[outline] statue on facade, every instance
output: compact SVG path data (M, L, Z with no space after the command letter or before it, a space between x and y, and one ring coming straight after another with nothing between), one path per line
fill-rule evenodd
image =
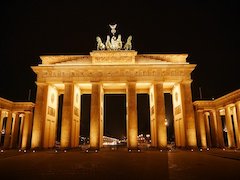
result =
M111 41L112 50L117 50L117 40L115 36L112 36Z
M110 29L111 27L111 32L113 35L113 37L116 32L116 30L117 24L111 25L109 23Z
M118 49L122 49L122 44L121 35L119 33L117 40L117 45Z
M130 35L127 40L127 41L124 46L124 50L131 50L132 49L132 45L131 40L132 42L132 36Z
M98 36L96 37L97 45L97 50L105 50L105 46L103 42L102 44L102 41L100 37Z
M107 50L111 50L112 49L112 45L110 41L110 36L108 34L107 39L105 45Z
M122 45L121 34L120 36L119 34L117 39L114 35L111 39L111 46L112 48L110 49L115 50L121 50L122 49Z
M111 29L112 37L109 36L111 35L107 35L107 38L105 43L104 44L99 36L96 37L97 43L97 50L103 50L107 49L108 50L121 50L123 47L122 36L119 34L117 37L115 36L117 24L113 24L115 25L109 25ZM132 36L129 36L127 41L125 45L124 44L124 49L127 50L131 50L132 48L131 39L132 41Z

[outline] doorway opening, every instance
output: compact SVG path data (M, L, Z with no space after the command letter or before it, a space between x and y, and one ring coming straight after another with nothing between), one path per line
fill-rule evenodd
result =
M103 141L103 145L105 146L112 145L125 146L127 145L126 140L126 95L124 94L104 94L104 131L103 136L104 134Z
M0 143L1 141L0 147L4 145L4 142L6 130L7 121L7 117L4 117L3 119L1 132L1 136Z
M150 147L151 143L150 128L150 109L149 94L137 94L137 108L138 126L138 146L143 147Z
M17 148L21 148L22 140L23 125L23 116L19 116L19 123L17 127L18 127L17 134Z
M165 124L167 128L167 140L168 144L173 145L175 144L175 138L174 127L174 123L173 110L172 95L169 93L164 93L165 110Z
M55 146L58 147L60 147L61 131L62 119L62 113L63 103L64 95L62 94L61 93L58 97L58 113L56 132L56 142Z
M228 140L227 133L226 122L225 115L221 115L221 120L223 129L222 130L223 132L224 144L227 148L228 146Z
M82 145L89 145L90 141L89 139L90 135L90 119L91 101L91 94L83 94L80 96L81 100L81 105L80 122L80 140L79 144Z

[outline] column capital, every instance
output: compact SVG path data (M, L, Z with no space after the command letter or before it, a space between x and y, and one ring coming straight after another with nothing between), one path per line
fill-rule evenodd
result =
M24 114L29 114L33 112L30 111L24 111Z
M206 115L210 115L210 111L204 110L204 114Z
M90 81L91 84L102 84L102 82L100 81Z
M204 112L204 110L202 109L198 109L197 112L205 113Z
M39 82L37 81L35 82L37 86L49 85L45 82Z
M134 81L127 81L127 84L136 84L138 82Z
M163 84L165 82L163 81L153 81L152 83L153 85L158 84Z
M240 105L240 101L238 101L234 104L239 105Z
M227 104L229 105L224 106L224 109L228 109L229 107L229 110L232 106L232 104Z
M191 84L193 80L191 79L185 79L187 80L183 80L179 83L182 84Z
M216 110L215 109L211 109L210 108L209 113L216 113Z
M63 84L74 84L73 81L63 81Z

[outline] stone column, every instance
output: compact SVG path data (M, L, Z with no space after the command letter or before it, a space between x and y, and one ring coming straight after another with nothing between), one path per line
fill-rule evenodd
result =
M136 86L136 82L128 82L127 91L127 142L128 140L127 144L129 149L137 149L138 145L137 138L138 134L138 130L137 113L137 103Z
M207 141L207 147L212 147L211 135L210 131L209 118L209 112L205 112L204 115L204 121L206 133Z
M211 134L212 146L215 147L219 146L218 145L218 139L217 128L216 113L213 109L211 112L210 110L210 118Z
M187 146L190 147L195 147L197 146L196 133L195 123L193 107L192 100L191 84L191 80L187 81L183 81L181 84L181 94L183 110L183 116L185 127L186 136L187 142Z
M157 137L156 133L157 135L156 128L156 120L155 111L156 111L155 109L154 98L155 100L154 95L154 84L153 84L150 89L149 93L149 97L150 111L150 125L151 141L151 146L153 147L157 147Z
M14 148L18 148L17 139L18 141L19 131L19 124L20 118L19 117L19 113L16 113L14 127L13 126L13 131L11 143L11 147Z
M2 132L3 120L4 116L3 115L3 110L0 109L0 148L1 146L1 140Z
M100 113L100 101L101 87L100 83L92 83L92 87L91 102L91 109L90 130L90 148L93 149L99 149L100 147L100 118L101 120Z
M101 85L100 101L100 147L103 147L103 143L104 127L104 91Z
M217 129L218 143L218 147L223 148L221 147L225 147L223 135L222 118L221 120L221 118L219 110L215 110L216 112Z
M71 147L78 147L79 145L80 126L80 116L81 112L80 114L81 108L81 93L79 88L78 85L74 85L74 88L73 107L74 105L73 109L74 111L73 116L72 127L71 134L72 132L71 141Z
M62 119L61 136L61 147L66 148L71 146L71 129L73 118L73 97L74 93L73 84L71 83L65 83L64 95L62 113Z
M12 118L12 112L8 111L8 116L7 121L5 134L4 143L4 148L7 149L10 147L10 142L11 138L10 134L11 132Z
M2 109L0 109L0 133L2 129L2 118L3 120L2 113Z
M42 147L43 137L43 126L45 121L47 105L47 99L48 89L48 85L46 84L41 83L37 83L37 90L35 107L33 125L32 139L31 146L33 148L40 148Z
M165 123L165 106L164 99L163 84L161 83L158 83L154 84L154 95L155 113L156 121L157 139L157 147L160 148L166 148L167 146L167 131Z
M20 128L19 133L18 142L17 146L20 147L21 147L22 143L23 128L24 120L24 114L20 114L19 116L21 123L20 124Z
M239 148L240 148L240 139L239 128L239 124L237 123L239 123L237 119L236 105L235 107L234 105L233 110L233 120L235 133L236 139L236 147Z
M23 125L22 140L21 148L23 149L27 149L31 147L28 145L30 145L29 141L30 143L30 137L31 123L32 125L31 120L31 113L29 112L25 112L23 121Z
M235 147L235 144L234 135L232 121L230 109L230 106L226 106L225 109L226 124L227 132L228 141L228 145L231 149L231 147Z
M204 119L204 115L203 110L199 110L197 111L196 124L198 134L198 138L200 141L200 145L202 148L206 148L207 147L206 136L205 124Z
M238 126L239 134L240 132L240 101L239 101L235 104L236 110L236 117ZM239 146L238 148L240 148ZM240 137L240 134L239 135ZM239 141L240 141L240 140L239 139Z

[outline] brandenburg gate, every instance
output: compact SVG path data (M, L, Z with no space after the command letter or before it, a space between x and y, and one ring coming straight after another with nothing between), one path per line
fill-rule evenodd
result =
M164 93L172 93L173 103L175 140L177 147L196 147L197 145L194 114L191 91L191 73L194 69L196 65L186 62L187 54L139 54L131 48L131 36L129 36L126 44L122 48L121 36L117 38L114 35L114 27L111 27L113 35L111 43L108 35L106 43L102 43L101 38L97 37L98 47L88 55L69 55L41 56L42 64L32 67L33 71L37 74L37 90L33 126L31 145L32 148L50 148L55 146L56 133L58 113L58 95L63 94L62 122L61 127L61 148L77 147L79 144L81 104L80 98L82 94L91 94L90 131L90 148L97 149L101 148L103 143L103 136L104 94L126 94L127 120L127 145L129 149L136 149L138 145L137 140L138 132L137 109L137 94L142 93L148 93L150 102L150 116L151 142L153 147L164 148L167 146L167 131L165 123L165 112Z

